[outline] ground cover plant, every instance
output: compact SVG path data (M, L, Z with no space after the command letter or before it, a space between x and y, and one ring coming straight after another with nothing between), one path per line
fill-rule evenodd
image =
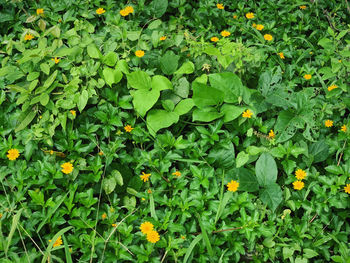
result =
M254 1L212 1L158 0L122 1L78 0L46 1L0 0L0 228L0 262L289 262L296 263L319 262L350 262L349 234L350 180L349 116L350 50L350 8L347 0L307 1L268 0Z

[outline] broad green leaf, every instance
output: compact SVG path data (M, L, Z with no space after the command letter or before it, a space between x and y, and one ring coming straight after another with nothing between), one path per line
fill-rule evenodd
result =
M40 96L40 103L44 106L46 106L48 103L50 98L48 94L46 93L42 93Z
M295 127L293 118L296 116L290 111L285 110L279 113L275 127L276 131L280 134L277 139L276 141L277 143L286 141L293 137L295 134L297 130L297 128Z
M108 65L109 66L114 66L118 60L118 55L114 52L109 52L108 54L104 56L102 60L104 64Z
M42 72L43 72L47 75L49 75L50 71L50 66L46 63L42 63L41 65L40 63L40 68Z
M152 12L154 16L155 17L159 18L166 12L168 5L168 0L153 0L150 5L151 7Z
M237 119L242 114L245 109L246 108L236 106L231 104L225 104L221 107L220 112L224 114L224 122L228 122Z
M102 184L104 191L105 189L106 194L109 194L113 192L116 186L116 180L113 176L109 176L111 177L104 178Z
M193 82L192 85L193 93L193 97L192 97L196 106L200 108L203 108L207 106L216 105L222 103L224 99L224 94L222 91L198 82Z
M262 191L260 195L260 199L273 211L275 211L278 206L282 201L283 199L282 195L282 191L279 185L275 183L271 183Z
M18 126L16 127L15 132L21 131L22 130L28 126L32 121L36 115L36 111L32 110L29 110L26 116Z
M111 176L115 178L118 185L123 186L124 182L123 184L123 178L121 174L118 170L113 170Z
M162 23L163 22L159 19L157 19L153 21L148 25L148 29L155 29L159 27Z
M87 51L88 55L92 58L96 58L96 59L101 57L101 53L99 49L97 48L95 44L91 43L93 44L89 44L87 47Z
M141 31L128 31L127 34L127 38L132 41L135 41L139 39L140 37Z
M88 99L88 94L87 90L83 90L79 97L79 99L77 105L80 112L82 112L86 105L87 105Z
M191 99L183 99L185 100L181 100L176 106L174 110L174 112L178 114L179 115L183 115L187 113L193 108L194 104L193 100Z
M211 164L215 164L217 167L222 168L229 168L233 167L235 160L234 155L235 157L235 151L233 143L227 140L226 141L222 141L222 142L215 145L211 150L208 156L208 162Z
M154 89L160 91L168 89L173 89L173 87L171 81L167 78L163 76L159 75L156 75L152 77L151 83L152 89Z
M135 109L141 116L145 116L148 110L150 110L157 101L161 93L157 90L153 90L149 91L144 89L141 89L134 91L131 93L133 97L133 104L135 108Z
M292 257L294 253L295 249L288 247L283 247L283 259L288 259Z
M194 64L190 61L186 61L174 74L181 75L185 74L189 74L193 73L195 68Z
M120 60L117 62L116 69L119 70L125 74L129 74L129 67L126 61L124 60Z
M266 187L276 182L277 178L277 174L278 172L276 163L272 156L268 153L262 153L262 154L259 158L256 163L255 170L258 181L260 186Z
M107 67L106 66L103 70L103 74L105 82L111 87L112 85L117 83L122 79L122 75L121 71L117 70Z
M315 251L311 249L306 248L304 249L303 250L303 257L308 259L318 256L319 254Z
M188 260L194 248L198 242L202 240L202 236L201 234L199 235L193 239L191 243L187 249L186 252L183 263L187 263Z
M127 79L128 83L132 88L137 89L142 89L147 90L151 89L151 78L146 72L142 71L136 71L127 75Z
M177 123L179 119L179 115L173 112L169 112L162 110L152 110L148 113L146 121L148 129L152 135L155 135L160 129L169 127L170 126L175 123Z
M179 56L175 55L173 51L167 51L159 60L161 69L164 74L169 75L173 74L176 70L178 66L178 64Z
M238 168L242 166L248 162L249 158L249 154L248 154L243 151L242 151L240 152L239 152L236 158L236 167Z
M224 98L224 102L230 103L234 103L238 102L238 97L243 95L245 87L243 85L240 79L236 74L229 72L225 72L221 73L209 74L209 81L212 87L222 91L225 95Z
M320 141L313 143L309 148L309 154L313 155L314 158L313 163L317 163L322 162L326 160L329 154L329 148L328 144L324 141Z
M44 83L43 86L45 89L49 88L56 78L58 73L58 70L54 71L47 79ZM40 93L37 90L36 94Z
M258 191L259 187L256 176L255 176L253 172L245 168L240 168L236 170L238 175L239 189L240 190L249 192L253 192Z
M197 108L193 111L192 118L193 121L197 121L210 122L223 116L223 114L216 111L216 109L212 107L207 107L205 108L199 109Z

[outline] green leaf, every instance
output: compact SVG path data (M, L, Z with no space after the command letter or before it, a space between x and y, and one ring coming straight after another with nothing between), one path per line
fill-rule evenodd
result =
M173 112L169 112L162 110L152 110L148 113L146 121L148 129L152 135L155 135L160 129L169 127L170 126L175 123L177 123L179 119L179 115Z
M46 93L42 93L40 97L40 103L44 106L46 106L48 103L50 98L48 94Z
M223 116L223 114L216 111L216 109L212 107L207 107L205 108L199 109L197 108L193 111L192 118L193 121L197 121L210 122Z
M95 44L91 43L93 44L89 44L87 47L87 51L88 55L92 58L96 58L96 59L101 57L101 53L99 49L97 48Z
M234 105L229 104L225 104L221 107L220 112L224 114L224 122L228 122L237 119L242 114L245 109L246 108L236 106Z
M271 183L262 191L260 195L260 199L273 211L275 211L275 210L282 201L283 199L282 195L282 191L279 185L275 183Z
M256 163L255 170L258 181L260 186L266 186L266 187L276 182L277 178L277 174L278 172L276 163L272 156L268 153L262 153L262 155L261 155Z
M80 112L82 112L86 105L87 105L88 99L88 92L85 90L83 90L79 97L79 99L77 105Z
M309 154L313 155L314 158L313 163L317 163L325 161L329 155L329 147L325 141L320 141L313 143L309 148Z
M159 27L162 23L163 22L159 19L157 19L153 21L148 25L148 27L146 28L151 29L155 29Z
M153 90L149 91L144 89L140 89L135 91L134 90L131 94L133 97L133 104L135 109L141 116L145 116L148 110L150 110L154 105L157 101L161 93L157 90Z
M209 76L209 80L212 87L222 91L225 94L224 99L225 97L224 102L230 103L234 103L238 102L238 98L239 96L243 96L245 87L243 85L240 78L235 74L230 72L223 72L225 73L220 73L210 74Z
M122 75L121 71L117 70L107 67L105 67L103 71L103 74L105 82L111 87L112 85L117 83L122 79Z
M11 243L13 235L17 229L20 218L23 208L22 208L13 216L12 221L12 223L9 234L8 233L6 245L4 249L4 251L7 258L7 253ZM20 229L19 231L21 231Z
M115 188L117 183L116 184L116 180L113 176L109 176L109 177L103 179L102 185L104 190L105 190L106 194L109 194L113 192Z
M204 241L210 258L212 258L214 257L214 253L212 249L211 245L207 232L203 223L202 220L201 216L197 213L197 217L201 230L203 238Z
M264 246L270 248L274 247L276 243L273 241L273 238L275 237L269 237L265 239L264 238L263 244Z
M181 100L176 106L174 110L174 112L178 114L179 115L183 115L187 113L193 108L194 104L193 100L191 99L183 99L185 100Z
M242 151L240 152L239 152L236 158L236 167L238 168L242 166L248 162L249 158L249 154L248 154L243 151Z
M154 16L155 17L159 18L166 12L168 5L168 0L153 0L151 3L151 9Z
M303 248L303 257L308 259L318 256L319 254L315 251L314 250L305 248L304 250Z
M152 77L152 79L151 83L152 89L160 91L169 89L173 89L173 87L171 81L167 78L163 76L159 75L156 75Z
M249 192L253 192L258 191L259 187L257 179L253 172L245 168L240 168L236 170L238 175L239 189L240 190Z
M113 66L115 65L118 60L118 55L114 52L109 52L108 54L103 57L102 62L107 65L112 67Z
M115 181L119 184L117 185L123 186L123 178L121 174L118 170L113 170L112 172L112 176L117 180Z
M42 63L41 65L40 63L40 68L42 72L43 72L47 75L49 75L50 71L50 66L46 63Z
M233 143L227 140L226 141L222 141L221 143L215 145L211 150L208 156L208 162L211 164L215 164L215 166L222 168L231 168L234 164L235 160L234 155L235 157L235 151Z
M32 110L29 110L26 116L18 126L16 127L15 132L18 132L22 130L28 126L32 121L36 115L36 111Z
M295 249L287 247L283 247L283 259L288 259L292 257L294 253Z
M179 56L175 55L173 51L168 51L159 59L160 67L163 73L167 75L169 75L173 74L176 70L178 66L178 64Z
M43 92L45 89L49 88L56 78L58 73L58 70L54 71L47 79L44 83L43 86L44 89L40 89L40 92L37 90L36 94Z
M194 239L192 241L188 248L187 247L186 253L184 258L183 263L187 263L188 260L194 248L198 242L202 240L202 236L201 234L199 235Z
M223 102L224 98L224 93L220 90L213 88L201 83L197 82L193 82L192 85L193 93L193 97L192 97L196 106L200 108L203 108L207 106L216 105Z
M194 72L195 68L194 64L192 62L188 61L187 61L173 74L181 75L186 74L190 74Z
M151 89L151 78L146 72L140 71L136 71L127 75L127 79L128 83L132 88L137 89L143 89L147 90Z
M286 110L279 113L275 127L276 131L280 134L277 139L276 141L277 143L286 141L293 137L296 133L297 129L293 123L294 113L291 112Z

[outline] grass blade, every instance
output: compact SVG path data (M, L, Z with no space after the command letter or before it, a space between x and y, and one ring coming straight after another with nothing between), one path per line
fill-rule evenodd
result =
M64 246L66 259L66 263L73 263L71 256L71 254L69 250L68 243L64 235L62 235L63 242Z
M186 252L183 263L186 263L192 252L192 251L198 242L202 239L202 235L198 235L191 243Z
M151 216L156 220L158 220L155 210L155 208L153 194L150 194L150 208Z
M205 229L199 214L197 213L198 222L199 222L201 228L202 236L208 251L210 257L212 258L214 255L208 235L206 231L206 229Z
M18 223L23 209L22 207L13 218L11 227L10 232L8 236L6 246L4 251L7 258L7 253L14 233L17 228Z

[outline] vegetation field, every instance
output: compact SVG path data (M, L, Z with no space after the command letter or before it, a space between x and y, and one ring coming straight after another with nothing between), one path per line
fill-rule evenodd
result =
M350 32L350 0L199 0L195 1L177 0L0 0L0 263L151 262L263 262L320 263L329 262L350 263Z

